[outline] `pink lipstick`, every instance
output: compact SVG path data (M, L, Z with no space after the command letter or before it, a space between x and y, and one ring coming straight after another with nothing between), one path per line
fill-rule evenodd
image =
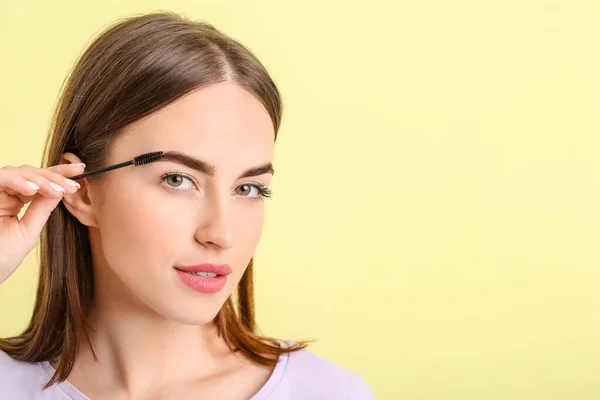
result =
M227 277L232 271L231 267L226 264L217 265L215 264L199 264L201 265L185 266L176 266L174 267L180 278L185 285L194 290L203 293L216 293L223 289L227 282Z

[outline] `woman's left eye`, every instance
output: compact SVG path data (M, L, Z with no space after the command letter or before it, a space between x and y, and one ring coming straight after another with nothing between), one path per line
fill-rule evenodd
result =
M236 194L245 197L253 198L258 199L271 197L271 192L268 188L263 185L259 184L244 184L239 186L234 190Z

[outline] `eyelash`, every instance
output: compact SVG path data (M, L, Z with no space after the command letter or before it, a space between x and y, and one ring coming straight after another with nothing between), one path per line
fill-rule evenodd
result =
M190 191L189 189L176 189L164 183L166 179L170 177L177 176L188 179L195 185L199 186L196 182L194 178L180 171L174 171L172 172L168 172L162 175L160 178L159 186L165 187L169 190L177 194ZM255 198L251 197L248 199L255 200L263 200L272 197L272 190L268 188L263 184L255 182L251 183L246 183L239 186L247 185L255 188L259 191L259 196Z

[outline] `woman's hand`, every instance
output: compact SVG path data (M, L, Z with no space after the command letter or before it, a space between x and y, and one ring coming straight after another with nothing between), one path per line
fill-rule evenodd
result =
M62 199L65 194L74 194L79 188L79 184L67 178L82 173L85 168L85 164L63 164L47 168L38 168L27 165L17 167L7 166L0 169L0 283L4 282L18 267L26 256L38 243L42 229L54 209ZM31 202L22 218L18 220L18 215L24 206Z

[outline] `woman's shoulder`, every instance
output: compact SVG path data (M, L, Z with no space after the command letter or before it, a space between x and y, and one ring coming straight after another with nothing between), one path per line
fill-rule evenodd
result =
M306 348L288 354L281 372L280 390L290 391L289 399L323 399L334 400L339 399L368 400L375 399L371 388L360 374L345 368L329 360L319 356Z
M37 370L38 366L36 363L31 363L20 361L14 359L5 352L0 349L0 382L3 384L28 376L34 371ZM2 384L0 387L4 387Z
M47 383L50 378L40 363L32 363L20 361L14 359L0 349L0 398L13 399L47 399L51 400L58 399L63 399L68 397L56 397L56 391L51 388L44 392L45 397L41 397L43 386Z

